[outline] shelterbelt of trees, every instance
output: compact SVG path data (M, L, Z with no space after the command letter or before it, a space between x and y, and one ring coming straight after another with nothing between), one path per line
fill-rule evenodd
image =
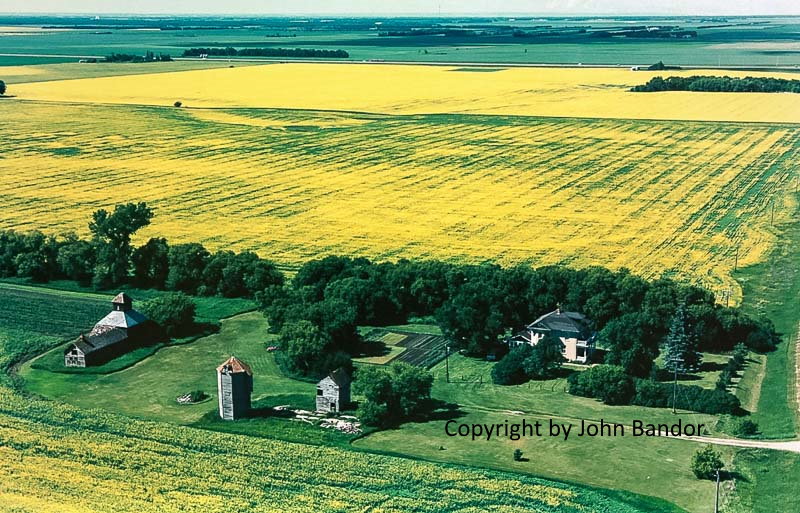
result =
M309 58L349 58L349 52L340 49L336 50L296 48L248 48L238 49L231 47L211 47L209 48L194 48L188 49L183 52L183 57L198 57L202 55L213 56L224 56L229 57L233 56L246 57L286 57Z
M630 91L635 92L691 91L700 92L755 92L770 93L785 92L800 93L800 80L765 77L753 77L737 78L725 76L721 77L707 76L694 76L684 77L672 76L665 79L661 77L654 77L645 84L634 86Z
M95 211L89 224L92 239L85 240L72 233L57 236L47 235L38 231L24 233L6 230L0 232L0 277L25 277L37 282L45 282L56 279L69 279L85 284L92 284L96 289L108 290L127 284L142 288L179 291L194 295L218 295L226 297L253 297L255 293L269 287L283 284L285 278L273 263L251 252L235 253L231 251L219 251L213 254L199 243L171 245L163 238L152 238L140 247L131 247L131 237L140 229L150 224L154 212L144 203L117 205L112 212L103 209Z
M563 309L580 311L594 321L602 347L607 347L606 362L620 366L627 375L644 378L650 376L677 309L682 308L689 343L684 351L728 352L740 343L755 351L768 351L774 348L779 339L770 320L748 316L738 309L716 304L713 294L702 288L665 279L646 281L627 270L613 271L598 267L577 270L565 267L551 266L534 269L526 266L505 268L495 265L467 265L430 261L417 262L373 263L366 259L331 256L304 264L290 283L270 287L257 295L272 329L279 333L285 326L307 320L324 333L328 342L325 350L317 353L329 355L337 351L350 354L359 350L358 325L392 325L419 318L434 319L454 346L472 355L503 354L503 336L520 329L538 316L554 309L560 304Z
M669 346L687 361L699 352L731 351L739 344L753 351L771 351L780 340L771 322L716 303L713 293L700 287L667 279L648 281L624 269L613 271L599 267L578 269L556 266L541 267L455 264L436 261L407 261L375 263L363 258L332 256L304 263L289 283L273 263L253 253L211 252L198 243L171 245L163 238L152 238L140 247L132 248L131 236L152 221L153 211L144 202L95 211L89 224L92 240L84 240L72 234L56 237L37 232L0 231L0 277L19 276L38 281L66 278L93 284L101 290L130 284L143 288L174 290L189 294L256 298L273 331L279 334L279 363L286 373L315 378L349 362L351 355L364 353L365 347L356 327L401 324L420 318L437 323L454 347L475 356L505 353L504 337L557 307L581 312L594 322L601 346L607 349L605 361L630 378L650 378L661 349ZM666 344L680 330L678 346Z
M134 63L155 62L168 62L172 61L171 55L162 53L156 54L148 50L145 55L141 55L118 53L112 53L105 57L105 62L130 62Z

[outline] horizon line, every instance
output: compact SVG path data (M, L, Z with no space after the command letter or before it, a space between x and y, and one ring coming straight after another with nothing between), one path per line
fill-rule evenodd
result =
M481 12L477 11L459 12L399 12L379 13L357 12L306 12L290 13L202 12L100 12L96 11L32 12L14 12L0 11L0 16L102 16L219 16L266 17L284 18L289 17L330 17L334 18L353 17L424 17L443 18L456 16L479 17L532 17L541 18L564 17L664 17L685 18L703 16L721 16L743 18L774 17L799 17L800 13L800 8L797 13L775 13L751 14L716 12L679 13L638 13L606 12L599 13L593 12L536 13L526 12Z

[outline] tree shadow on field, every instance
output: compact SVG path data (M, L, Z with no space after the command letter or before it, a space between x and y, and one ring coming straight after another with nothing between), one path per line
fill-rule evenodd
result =
M733 480L745 482L751 482L748 478L739 472L738 471L720 470L720 481L728 481Z
M445 421L457 419L466 415L460 408L460 405L436 399L431 399L427 405L426 411L416 418L412 419L412 422Z
M656 380L660 382L672 382L675 377L673 371L666 369L661 368L656 371ZM703 377L696 374L686 373L682 373L678 372L677 379L678 382L695 381L699 381L703 379ZM701 371L703 370L701 366Z
M700 372L718 372L723 370L726 366L725 364L717 362L703 362L700 367Z

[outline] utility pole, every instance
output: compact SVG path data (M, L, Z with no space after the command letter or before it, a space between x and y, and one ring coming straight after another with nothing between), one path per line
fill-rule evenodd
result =
M722 294L725 299L726 305L726 307L729 307L729 301L732 294L732 289L728 288L722 290Z
M678 363L684 361L683 359L678 357L674 357L669 360L670 363L672 363L674 371L673 397L672 406L672 413L675 414L677 413L676 405L677 401L677 390L678 382L677 384L678 368Z
M450 383L449 362L449 344L446 344L446 355L445 359L446 363L446 383Z
M718 468L716 471L716 489L715 502L714 513L719 513L719 500L720 478L720 471Z

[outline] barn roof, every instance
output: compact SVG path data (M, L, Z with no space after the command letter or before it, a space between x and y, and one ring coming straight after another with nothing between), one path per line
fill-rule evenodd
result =
M586 335L591 332L591 323L583 314L576 312L563 312L559 309L543 315L527 326L529 330L542 330L566 333L572 333L582 335Z
M95 325L95 328L106 326L121 328L131 328L148 320L144 315L133 309L125 311L117 310L112 311L108 314Z
M349 384L351 381L351 377L348 371L341 367L329 373L329 376L334 383L339 386L343 386Z
M217 372L236 373L246 372L247 374L252 376L252 371L249 365L248 365L234 356L232 356L217 368Z
M120 342L128 338L127 333L123 330L116 327L105 327L95 328L88 335L81 334L72 344L82 351L85 355L106 347Z

